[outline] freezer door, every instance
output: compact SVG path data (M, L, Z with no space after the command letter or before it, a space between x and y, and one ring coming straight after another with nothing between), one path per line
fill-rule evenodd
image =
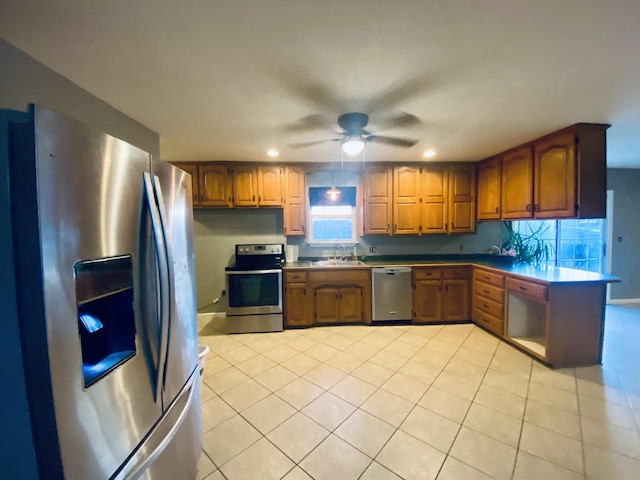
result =
M156 269L148 208L144 190L144 174L151 170L148 154L118 139L92 130L73 120L43 109L36 109L36 138L37 196L42 261L44 308L54 406L64 477L88 479L110 478L161 417L163 407L154 387L159 361L158 351ZM112 335L101 343L96 335ZM118 310L101 303L114 301ZM113 351L122 358L109 359ZM105 369L100 362L109 362Z
M168 340L162 378L162 396L164 409L168 408L185 385L188 379L197 367L198 361L197 316L196 304L193 241L193 222L191 180L189 174L162 160L154 159L152 163L152 174L166 240L170 287L168 303L169 311Z

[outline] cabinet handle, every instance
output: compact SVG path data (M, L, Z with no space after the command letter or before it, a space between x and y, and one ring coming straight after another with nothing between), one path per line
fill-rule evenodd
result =
M391 231L390 230L390 224L387 224L386 229L387 232Z
M441 292L442 288L443 287L439 286L438 291Z
M527 212L531 212L531 205L529 204L527 204L526 209Z
M283 230L286 235L287 232L287 227L283 225Z
M448 292L448 285L445 285L445 292Z
M490 277L484 276L483 279L488 280L490 280Z
M536 212L540 211L539 206L538 204L534 204L534 212Z
M455 228L454 224L452 221L451 228L453 231Z
M495 213L499 213L499 207L496 207L495 209Z
M447 230L448 228L448 224L446 221L445 224L444 229Z
M490 292L486 290L483 290L484 293L489 294L490 294Z
M252 202L255 202L255 195L253 195L252 198Z
M483 303L483 307L487 308L488 310L489 306L485 304L484 304Z
M519 286L518 288L523 291L529 290L528 289L527 287Z
M394 224L394 231L393 229L394 232L397 231L397 224Z
M258 196L258 201L261 202L261 195Z
M301 226L301 230L304 234L305 230L305 226L303 223Z

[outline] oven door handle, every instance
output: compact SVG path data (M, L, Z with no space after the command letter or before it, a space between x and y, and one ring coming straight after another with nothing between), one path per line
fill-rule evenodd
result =
M235 271L237 270L230 271L226 271L226 274L231 275L237 275L258 274L259 274L281 273L283 269L269 269L267 270L251 270Z

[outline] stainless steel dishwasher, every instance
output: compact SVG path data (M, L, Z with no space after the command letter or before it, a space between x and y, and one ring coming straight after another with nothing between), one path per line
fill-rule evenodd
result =
M404 322L412 320L412 292L411 267L380 267L372 268L372 322Z

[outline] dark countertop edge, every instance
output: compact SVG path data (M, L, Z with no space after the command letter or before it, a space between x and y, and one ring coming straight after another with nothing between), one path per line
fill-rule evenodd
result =
M537 267L514 264L509 259L505 260L501 258L496 262L496 255L478 254L476 255L444 256L431 256L427 258L423 256L378 256L361 259L365 265L341 266L319 266L311 264L312 258L302 258L298 262L285 264L283 269L313 269L323 270L348 269L362 269L385 266L413 266L417 267L426 266L458 266L467 265L475 267L484 267L527 280L539 281L548 284L614 283L621 282L617 276L554 266Z

